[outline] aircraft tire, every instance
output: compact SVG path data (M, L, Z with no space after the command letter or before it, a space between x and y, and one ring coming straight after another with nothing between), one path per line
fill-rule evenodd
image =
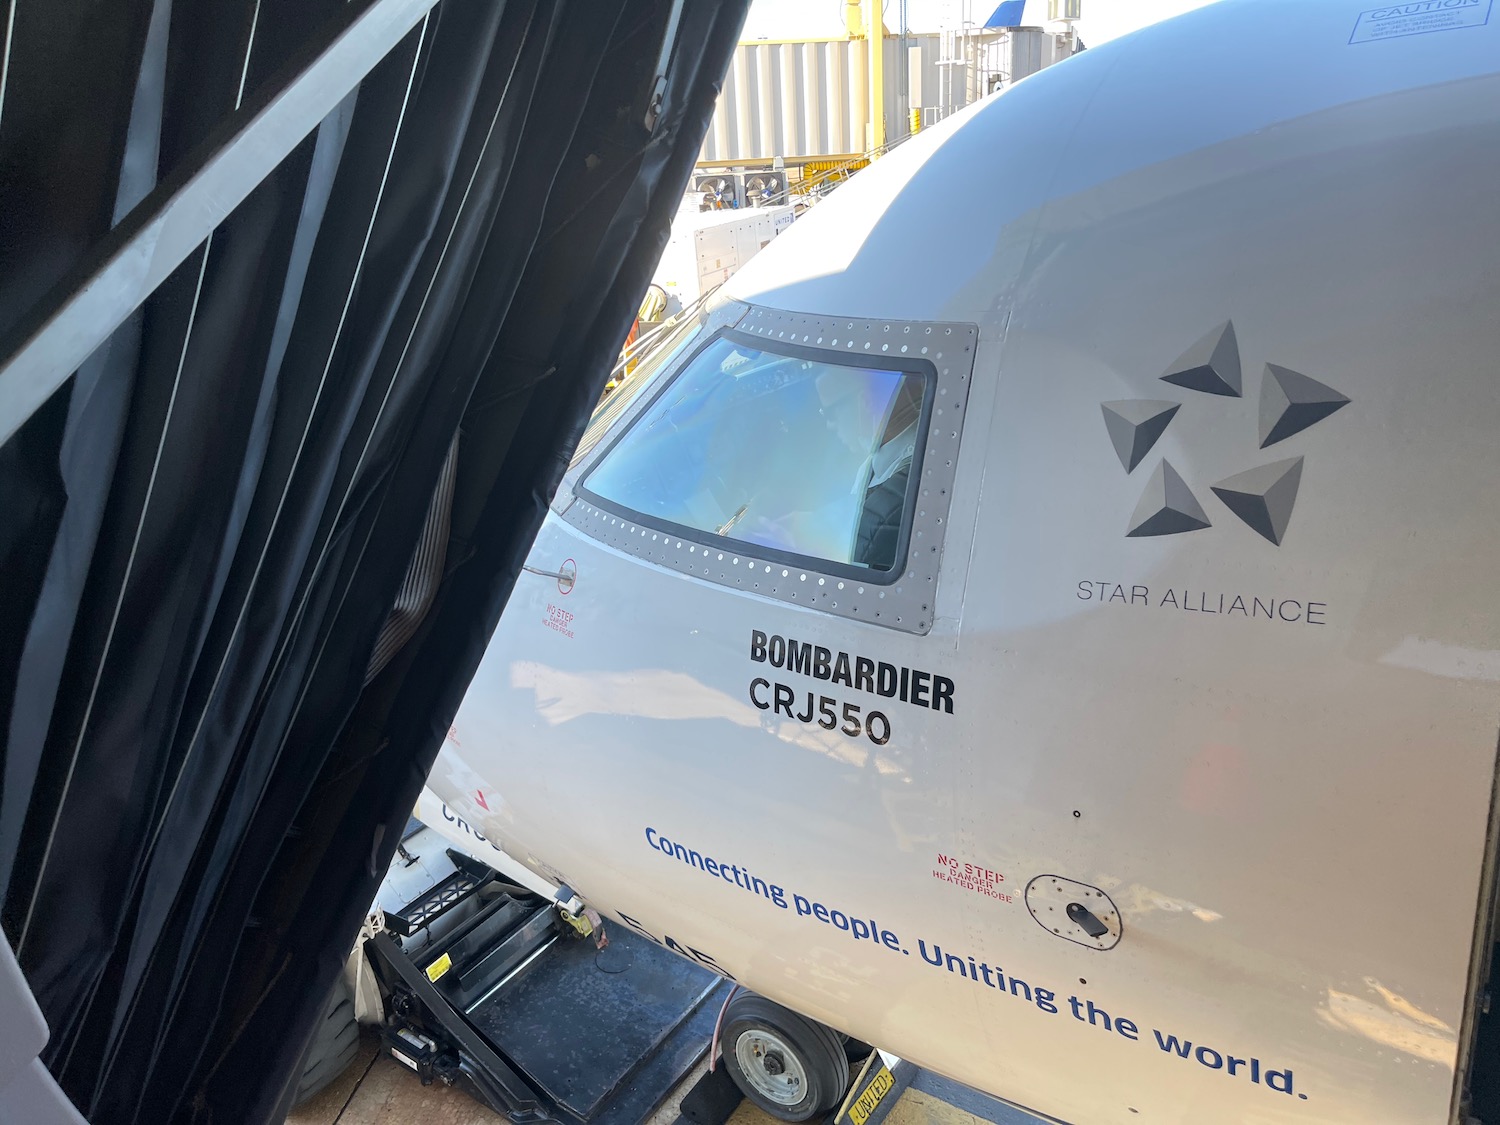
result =
M354 1010L353 995L347 980L341 974L331 993L320 1022L302 1062L301 1074L293 1102L294 1107L302 1105L313 1097L347 1069L357 1055L359 1032Z
M850 1074L844 1047L836 1032L753 993L743 993L733 998L724 1014L724 1026L721 1040L724 1065L744 1096L769 1115L783 1121L798 1122L809 1120L838 1104L849 1084Z

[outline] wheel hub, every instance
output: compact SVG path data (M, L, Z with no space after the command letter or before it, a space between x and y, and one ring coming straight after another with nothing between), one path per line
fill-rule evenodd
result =
M807 1086L806 1073L794 1050L772 1031L765 1029L748 1030L740 1035L735 1045L736 1060L740 1070L758 1093L779 1105L792 1106L804 1099Z

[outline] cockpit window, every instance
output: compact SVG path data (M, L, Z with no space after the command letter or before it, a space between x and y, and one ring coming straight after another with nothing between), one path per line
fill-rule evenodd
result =
M596 406L570 464L570 469L584 461L618 418L626 411L640 393L648 387L662 371L668 369L681 353L692 344L702 328L701 316L687 316L667 333L666 337L646 351L635 368L627 373L616 388Z
M901 567L908 533L931 374L918 362L901 369L861 365L854 355L834 361L826 352L771 350L767 342L722 335L705 346L603 457L584 482L583 492L596 500L699 541L722 539L750 544L771 555L813 559L877 576Z

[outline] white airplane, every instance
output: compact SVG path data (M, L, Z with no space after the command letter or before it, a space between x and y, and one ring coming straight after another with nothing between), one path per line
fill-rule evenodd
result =
M1441 1123L1465 1121L1491 951L1497 722L1500 712L1500 438L1500 29L1487 1L1230 0L1076 57L918 136L853 180L731 280L720 301L609 402L561 487L429 783L434 795L496 846L606 915L730 977L746 990L725 1014L724 1058L748 1095L786 1120L809 1119L842 1096L832 1027L1059 1122Z

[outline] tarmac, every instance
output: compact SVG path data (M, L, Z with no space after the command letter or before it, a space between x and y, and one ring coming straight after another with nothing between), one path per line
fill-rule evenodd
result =
M459 1090L439 1084L424 1087L415 1074L378 1049L376 1032L364 1028L356 1061L333 1083L287 1118L286 1125L501 1125L505 1120ZM884 1125L1040 1125L1036 1120L937 1079L934 1092L908 1087L884 1119ZM679 1121L678 1104L702 1074L707 1063L702 1061L643 1125L672 1125ZM777 1125L776 1121L747 1102L742 1102L727 1125ZM962 1106L977 1099L990 1103L977 1114Z

